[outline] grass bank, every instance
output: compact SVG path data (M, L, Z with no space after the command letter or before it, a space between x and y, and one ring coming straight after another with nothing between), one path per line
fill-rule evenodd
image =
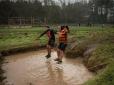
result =
M114 28L93 28L92 30L90 29L83 29L86 30L87 35L86 36L82 34L84 36L81 40L77 38L77 41L82 41L77 44L79 45L74 46L74 48L67 51L67 55L69 58L69 56L73 58L75 58L81 56L84 58L84 63L89 70L95 72L97 75L91 80L90 80L83 85L114 85L114 62L113 64L114 60ZM79 29L79 31L82 31L82 29Z
M36 47L40 46L38 47L45 45L47 41L47 38L45 36L37 40L36 40L38 37L43 31L44 30L46 30L41 28L42 27L38 27L36 28L19 28L21 29L17 28L19 29L13 28L0 28L0 52L2 52L11 50L15 50L17 49L18 51L19 47L21 49L27 48Z
M0 52L4 50L9 50L15 48L27 47L36 46L41 46L46 44L47 42L47 38L44 36L37 40L36 40L39 35L46 29L42 27L32 27L30 28L0 28ZM95 28L87 27L70 27L71 33L70 31L70 35L74 38L76 38L76 40L79 39L77 40L82 40L86 39L87 35L88 37L90 33L96 31L100 31L104 30L100 27L93 27ZM71 39L70 36L69 38Z

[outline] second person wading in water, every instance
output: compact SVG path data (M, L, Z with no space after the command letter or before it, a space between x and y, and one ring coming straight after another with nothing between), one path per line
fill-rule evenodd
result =
M69 31L69 27L67 26L61 26L59 33L58 31L59 39L59 43L57 51L58 58L55 59L55 62L56 60L58 64L61 64L62 62L62 58L63 58L65 54L64 54L67 44L67 39Z

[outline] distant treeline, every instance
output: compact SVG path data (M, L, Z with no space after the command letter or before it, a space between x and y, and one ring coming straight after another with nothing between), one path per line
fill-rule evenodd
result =
M109 23L114 24L114 0L90 0L89 5L92 10L92 11L89 17L89 21L93 22L94 23L104 23L102 24L107 23Z
M39 0L32 0L34 1L28 0L29 1L25 0L0 0L0 24L8 24L8 18L17 17L25 17L23 18L34 17L36 19L37 19L42 22L49 23L55 23L53 24L60 23L83 23L88 22L86 23L90 22L93 23L93 21L97 22L100 20L97 18L97 21L96 18L97 17L101 18L101 17L96 14L96 12L94 13L92 13L92 4L94 3L96 4L101 2L94 2L95 0L92 1L88 3L86 2L82 2L66 3L65 0L59 0L61 4L60 5L58 4L53 0L43 0L42 2ZM108 13L106 13L105 17L102 17L101 21L100 22L106 21ZM107 1L105 0L97 0L100 1ZM113 5L109 8L111 9ZM96 5L96 6L100 6L98 5ZM94 8L96 9L98 7ZM110 1L112 0L107 0ZM98 10L96 10L94 10L96 11ZM101 6L101 3L100 5ZM104 4L103 5L104 7Z

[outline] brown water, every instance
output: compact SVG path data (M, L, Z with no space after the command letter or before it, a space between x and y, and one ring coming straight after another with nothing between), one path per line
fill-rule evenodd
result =
M52 57L50 61L47 61L44 56L46 55L46 51L44 50L40 50L42 51L36 51L25 53L9 56L6 58L6 62L9 62L3 65L3 69L6 71L4 75L8 78L4 81L6 84L7 85L80 85L82 84L89 79L93 77L93 74L87 70L88 69L84 66L81 58L73 59L68 59L64 58L63 60L63 64L60 65L56 64L56 63L53 59L57 57L56 51L52 53Z

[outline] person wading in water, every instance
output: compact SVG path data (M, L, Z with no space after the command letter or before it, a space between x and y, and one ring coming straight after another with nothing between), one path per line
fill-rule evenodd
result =
M55 62L56 60L58 64L61 64L62 63L62 59L64 56L65 49L67 45L67 36L69 32L69 27L67 26L61 26L61 28L59 32L58 31L59 39L59 43L57 51L58 58L55 59Z
M48 38L47 48L48 54L45 56L48 60L51 56L51 50L55 45L55 36L56 32L48 26L46 26L47 30L42 33L39 37L39 38L46 34L47 34Z

